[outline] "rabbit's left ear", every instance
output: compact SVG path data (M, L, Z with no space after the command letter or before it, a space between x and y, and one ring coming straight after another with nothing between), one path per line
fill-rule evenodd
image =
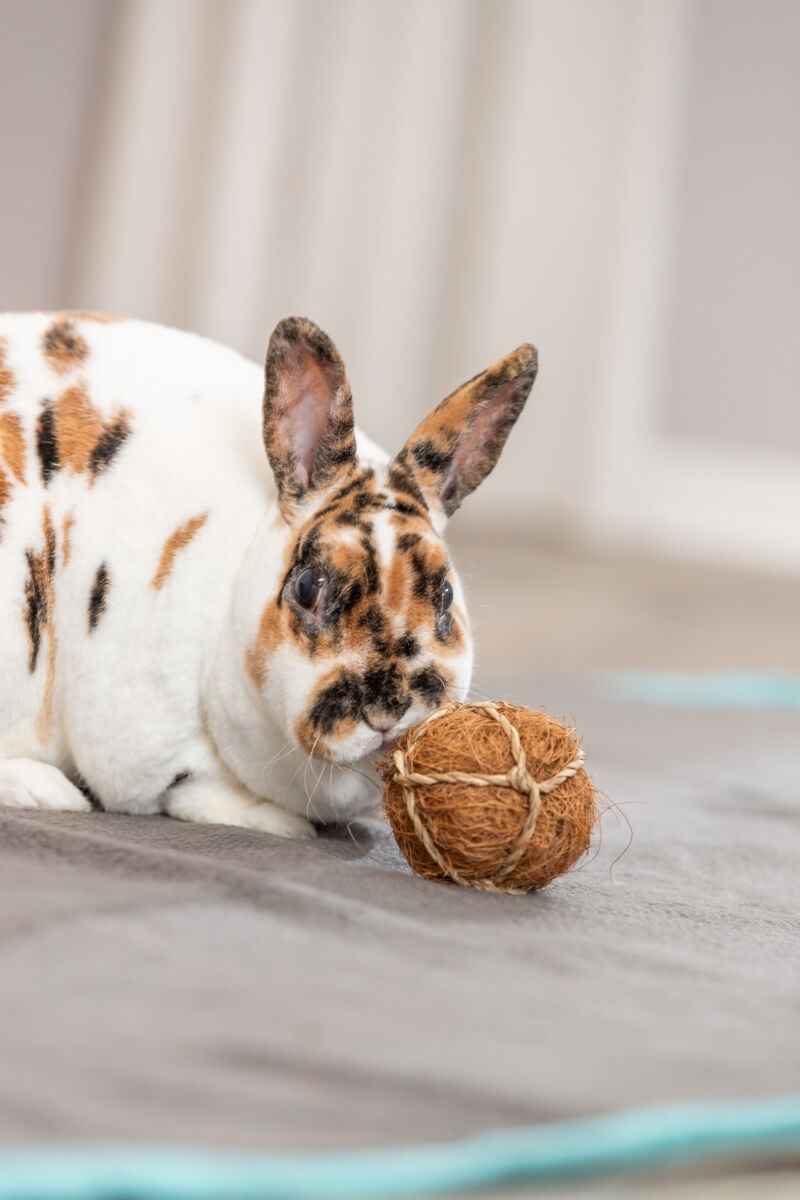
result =
M464 500L487 476L497 461L512 427L521 413L537 374L538 361L536 348L526 343L451 394L419 425L395 460L399 472L410 471L429 508L450 517Z
M286 318L277 325L271 337L266 357L263 414L263 435L265 447L276 481L279 505L285 516L290 519L295 506L308 492L326 486L356 461L356 449L351 392L343 360L331 339L311 321L303 318Z

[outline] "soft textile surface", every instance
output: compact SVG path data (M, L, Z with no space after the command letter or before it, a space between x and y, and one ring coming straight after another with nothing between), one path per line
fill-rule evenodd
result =
M636 838L610 877L609 864L626 842L626 830L607 816L602 854L582 871L531 897L495 897L411 878L380 821L327 832L314 843L288 843L237 830L183 825L168 819L0 812L0 1136L4 1144L60 1139L107 1139L277 1149L351 1148L448 1138L491 1128L606 1112L643 1103L770 1096L797 1091L800 1078L800 767L796 713L694 711L619 703L541 682L511 698L573 713L585 737L588 769L634 823Z

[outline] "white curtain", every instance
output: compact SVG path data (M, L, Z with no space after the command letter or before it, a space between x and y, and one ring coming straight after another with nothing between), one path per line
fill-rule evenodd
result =
M0 108L15 117L0 125L1 304L64 304L108 309L196 329L260 359L273 323L288 312L309 315L333 334L349 364L360 424L390 450L399 446L421 416L450 389L525 339L539 345L541 370L532 401L498 469L468 507L469 529L578 539L800 569L800 427L793 448L785 436L797 421L796 386L768 332L796 327L787 305L798 300L800 236L773 223L800 201L800 170L792 153L800 102L790 49L800 34L800 10L789 0L283 0L71 0L59 5L0 0ZM783 435L771 446L768 420L758 446L746 442L753 390L714 365L731 360L725 331L750 325L763 330L759 370ZM734 406L742 433L736 446L721 427ZM751 275L737 274L734 256L745 247ZM769 261L781 265L781 287L770 288ZM730 257L721 228L742 234ZM781 180L778 207L762 179ZM669 390L681 379L680 404Z
M473 512L476 518L517 526L580 521L593 469L593 413L605 379L610 302L622 283L628 210L660 80L641 71L654 49L670 68L669 39L681 25L658 4L632 0L332 0L128 0L116 20L102 132L92 178L87 182L82 264L76 287L82 301L196 328L259 358L274 320L291 311L310 315L333 334L351 367L360 422L391 448L400 444L420 416L448 390L525 339L538 343L542 367L531 410Z

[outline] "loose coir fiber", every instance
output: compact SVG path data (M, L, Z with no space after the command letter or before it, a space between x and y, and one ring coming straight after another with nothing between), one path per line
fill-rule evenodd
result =
M381 769L385 780L384 807L399 845L413 870L426 877L497 892L523 892L542 887L570 868L588 850L598 811L594 787L582 766L583 756L574 731L545 713L505 703L448 704L405 735Z

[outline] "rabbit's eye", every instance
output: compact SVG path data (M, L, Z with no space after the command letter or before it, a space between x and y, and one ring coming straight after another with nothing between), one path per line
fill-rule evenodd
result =
M324 580L318 576L317 572L310 568L301 572L294 581L294 590L297 601L304 608L311 610L315 607L319 598Z
M442 610L445 611L449 609L453 602L453 589L449 580L445 579L442 584L441 601Z

